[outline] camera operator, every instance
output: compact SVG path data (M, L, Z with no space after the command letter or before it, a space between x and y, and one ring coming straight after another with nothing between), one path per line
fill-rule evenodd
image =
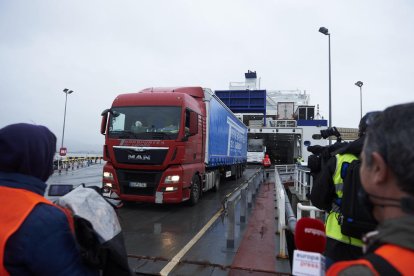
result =
M328 215L326 219L326 231L327 241L325 255L327 268L334 262L345 260L358 259L362 254L362 241L352 237L346 236L341 233L341 227L339 223L339 211L342 195L343 183L348 165L354 160L358 159L363 147L364 137L366 129L369 123L380 112L368 112L360 121L359 126L358 139L350 143L340 143L340 139L337 143L323 150L321 155L322 159L320 172L314 175L314 182L310 197L312 204L320 209L327 211Z
M353 261L340 262L336 263L327 271L327 275L413 275L412 265L414 260L414 241L413 237L414 227L414 145L411 141L414 134L414 102L391 106L383 111L368 128L361 157L362 163L360 168L361 186L359 198L369 212L372 219L378 222L376 230L366 234L363 239L365 244L363 258Z

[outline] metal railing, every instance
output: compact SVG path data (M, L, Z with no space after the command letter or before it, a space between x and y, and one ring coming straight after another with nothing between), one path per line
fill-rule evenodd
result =
M295 178L294 185L295 191L300 199L301 200L305 200L307 199L306 195L311 191L313 184L313 179L310 174L310 170L308 168L296 165L295 166Z
M224 210L227 217L226 233L227 239L227 248L235 248L235 236L236 218L235 209L238 202L240 201L240 215L239 219L241 224L247 223L247 217L248 209L252 208L253 202L253 197L257 192L259 187L264 181L264 173L263 169L260 169L249 179L244 183L237 188L231 193L226 196L223 201Z
M305 205L300 202L296 205L297 215L295 215L292 208L283 183L288 182L292 182L286 176L290 174L294 175L294 189L297 196L300 201L306 200L306 195L311 189L313 180L309 173L309 169L295 165L277 165L275 168L275 185L276 197L277 215L278 221L277 226L277 230L279 234L279 251L277 255L280 258L287 258L286 247L287 244L286 239L286 229L294 233L297 219L298 221L302 216L302 211L307 211L310 213L310 217L316 218L316 213L325 212L311 205ZM283 178L288 179L288 181L282 181Z
M56 170L60 175L62 171L67 171L68 173L69 169L73 170L81 168L92 165L93 164L102 163L102 157L67 157L69 158L54 160L54 170Z
M279 248L279 252L277 256L281 258L287 258L286 245L286 219L285 215L286 213L285 209L287 200L287 196L281 181L280 176L276 167L275 168L275 187L276 195L277 213L276 217L278 218L277 229L278 234L279 232L279 241L280 239Z
M307 211L310 213L309 217L314 218L316 218L316 213L324 213L325 211L318 208L312 205L303 205L302 203L298 203L297 206L297 217L296 215L297 220L301 219L302 217L302 211Z

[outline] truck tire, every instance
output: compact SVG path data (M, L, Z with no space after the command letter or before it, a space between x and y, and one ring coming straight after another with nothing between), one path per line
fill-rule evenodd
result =
M238 177L242 178L243 176L243 171L244 173L243 166L241 163L239 166L240 176Z
M193 206L197 204L200 198L201 191L200 180L198 176L196 175L194 175L192 181L192 183L190 193L190 197L189 202L188 202L190 206Z
M219 171L215 171L214 176L215 177L214 181L214 185L213 190L216 192L218 192L220 185L220 173Z
M234 173L231 178L231 179L236 180L239 178L239 169L237 163L236 165L232 165L232 168L234 169ZM233 174L233 170L232 171Z
M238 179L242 177L242 170L241 165L237 164L236 166L236 170L235 179Z

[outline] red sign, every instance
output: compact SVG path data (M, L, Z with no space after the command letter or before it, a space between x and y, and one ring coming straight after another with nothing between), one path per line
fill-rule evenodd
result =
M60 150L60 156L65 156L67 152L67 148L63 147L61 147Z

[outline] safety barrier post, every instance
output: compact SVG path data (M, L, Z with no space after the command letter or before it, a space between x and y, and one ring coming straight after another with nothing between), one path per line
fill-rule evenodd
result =
M242 189L241 192L240 210L240 223L244 223L246 222L247 210L247 189Z
M248 208L251 208L252 207L253 195L252 188L253 190L252 186L253 186L251 182L249 184L248 182L247 191L247 196Z
M255 194L257 194L259 189L260 184L262 183L259 175L257 173L254 179L255 189Z
M235 244L235 210L234 202L229 202L229 203L227 206L227 248L234 248Z
M295 166L294 181L294 188L296 192L298 191L299 179L299 173L297 169L297 165Z

